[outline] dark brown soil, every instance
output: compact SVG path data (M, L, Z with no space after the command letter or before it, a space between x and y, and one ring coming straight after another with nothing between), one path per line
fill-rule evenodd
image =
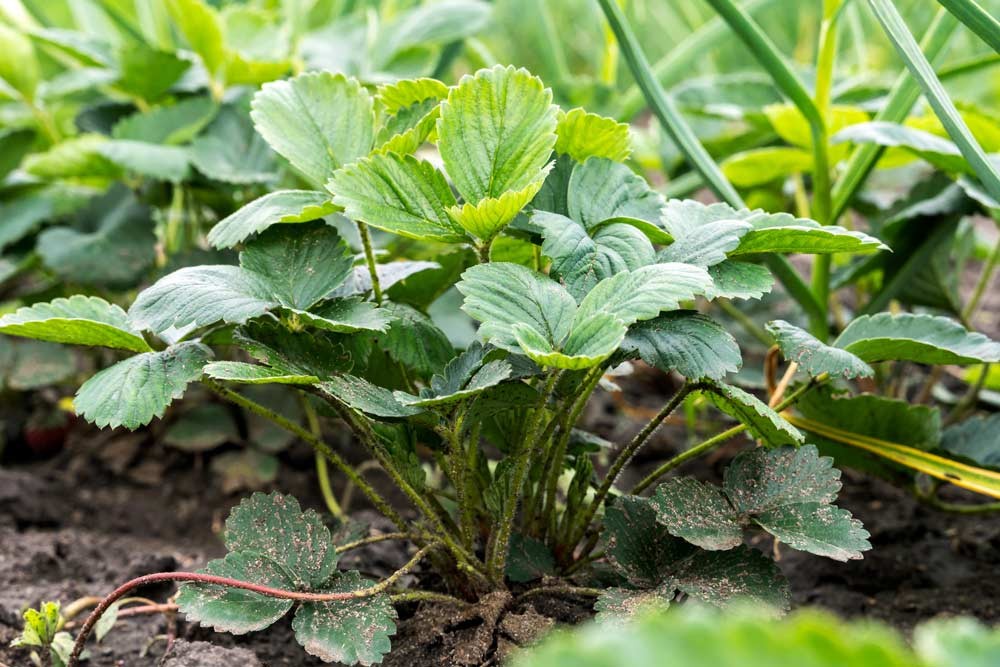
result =
M104 434L81 428L61 454L47 461L22 462L0 470L0 667L28 665L25 653L6 646L19 630L21 609L54 598L66 604L83 596L103 595L126 579L155 571L196 568L223 552L217 534L229 509L241 496L224 494L209 470L190 456L155 445L142 435ZM847 473L840 503L855 513L871 532L874 548L864 560L843 564L781 548L780 564L790 580L796 604L816 604L846 616L875 617L907 631L918 621L943 613L968 613L989 622L1000 622L1000 522L988 517L959 517L934 513L888 485ZM409 604L403 607L394 649L386 664L392 667L494 664L511 650L531 640L555 621L572 624L590 616L587 601L537 598L517 606L502 595L472 609ZM207 647L249 649L266 667L321 665L294 642L288 622L281 622L268 631L240 637L218 634L182 622L169 625L162 616L122 619L101 644L91 644L92 667L154 667L164 656L169 626L175 625L178 639L166 667L254 665L246 655ZM641 411L624 417L614 402L594 401L589 418L601 432L621 443L635 430L643 405L656 406L668 387L638 382L630 399ZM306 507L321 508L307 449L286 451L275 488L296 495ZM385 542L366 549L344 563L382 577L407 560L403 546ZM637 474L648 469L675 447L679 431L667 428L636 463ZM708 463L696 463L683 472L716 477L733 450L723 451ZM144 596L165 601L173 588L166 586L141 591ZM362 509L357 518L371 522L374 515ZM757 547L770 551L771 544L762 539Z

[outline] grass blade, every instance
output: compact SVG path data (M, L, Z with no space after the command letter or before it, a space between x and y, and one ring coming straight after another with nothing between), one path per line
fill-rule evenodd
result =
M720 16L716 16L703 24L672 48L667 54L651 67L652 74L662 86L667 86L680 79L689 75L697 61L704 59L706 51L718 45L729 33L729 27ZM636 85L631 85L623 94L616 117L623 122L629 121L642 110L646 103L641 89ZM751 15L774 4L777 0L750 0L743 9Z
M668 96L652 72L649 63L616 0L598 0L610 26L618 41L622 53L638 85L651 109L692 167L700 173L706 185L711 189L725 202L736 208L745 208L745 203L697 138L674 103ZM818 317L825 319L825 311L816 300L812 292L801 276L784 256L768 255L766 263L792 297L797 301L811 319Z
M870 5L899 54L923 90L928 102L950 136L992 197L1000 200L1000 174L973 136L926 58L891 0L869 0Z
M981 468L956 461L918 449L836 428L813 420L794 415L784 414L785 419L796 427L840 443L863 450L911 469L975 492L995 498L1000 498L1000 472Z
M835 224L846 209L859 189L864 184L885 148L872 144L858 145L853 151L843 170L843 176L837 181L832 194L831 222ZM883 108L879 111L874 120L898 123L903 122L909 114L920 95L920 85L908 72L904 72L897 78L889 92ZM946 46L958 22L943 9L937 13L925 34L921 47L929 61L935 61L943 54Z
M973 0L938 0L940 4L970 29L995 51L1000 54L1000 21L991 15L981 6Z

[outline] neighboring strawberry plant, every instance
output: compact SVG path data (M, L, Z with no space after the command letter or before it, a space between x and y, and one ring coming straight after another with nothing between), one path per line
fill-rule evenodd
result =
M1000 345L943 318L908 313L857 319L831 346L784 322L773 325L782 352L812 376L789 388L790 373L768 403L724 380L743 363L735 338L694 306L720 298L754 299L771 290L773 279L762 261L784 254L873 254L886 246L874 236L793 216L664 199L624 163L630 152L628 128L605 117L556 107L542 82L523 69L498 66L465 77L452 88L434 79L405 80L370 89L343 75L317 71L265 85L254 97L250 114L259 133L302 177L304 188L274 191L217 223L208 238L218 248L239 248L239 263L191 266L170 273L139 293L127 312L96 297L77 296L28 307L0 319L0 332L53 342L108 347L128 356L90 378L75 395L77 413L99 426L136 429L159 417L194 381L293 432L345 473L418 549L408 565L379 584L336 569L338 548L319 518L282 494L256 495L232 512L224 535L229 554L200 573L159 573L126 583L101 604L76 638L76 657L102 612L138 584L168 580L186 582L177 602L189 618L235 633L263 629L297 606L292 627L307 651L329 661L374 663L387 651L394 626L393 599L435 598L443 593L392 589L427 554L450 595L469 601L550 575L609 587L551 588L595 597L602 616L625 615L651 599L667 602L681 595L720 605L748 596L779 610L788 606L789 589L771 559L742 544L745 529L762 529L788 546L841 560L857 558L871 546L860 523L832 504L840 487L839 474L782 412L823 384L870 376L877 361L970 364L1000 360ZM638 494L676 466L745 431L760 445L734 459L721 489L685 478L669 481L647 500L615 488L622 471L674 410L698 393L738 424L669 461L631 490ZM599 438L579 428L584 407L607 371L633 358L685 378L679 390L603 471L593 455ZM408 500L412 514L393 505L319 437L237 391L239 386L277 383L299 389L343 422ZM426 310L453 286L462 299L461 310L478 323L478 339L459 351ZM395 261L379 262L371 228L408 240L392 247ZM615 571L599 580L586 567L604 556ZM344 236L359 237L364 257L354 258ZM965 465L981 482L993 473ZM442 315L461 318L456 306Z

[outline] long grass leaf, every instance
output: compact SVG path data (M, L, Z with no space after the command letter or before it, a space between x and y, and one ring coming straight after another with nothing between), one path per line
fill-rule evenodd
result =
M923 90L927 100L949 135L958 147L991 196L1000 200L1000 173L973 136L911 33L891 0L869 0L870 5L900 56Z
M939 3L977 35L995 51L1000 54L1000 20L993 16L974 0L938 0Z
M846 209L859 189L867 179L885 149L875 144L864 144L856 147L852 152L843 170L843 175L834 186L832 198L831 222L835 224ZM921 91L919 83L906 71L897 78L887 96L883 107L876 116L874 120L898 123L904 121L917 101ZM957 25L957 21L943 9L937 13L925 34L921 47L929 61L934 62L941 56Z

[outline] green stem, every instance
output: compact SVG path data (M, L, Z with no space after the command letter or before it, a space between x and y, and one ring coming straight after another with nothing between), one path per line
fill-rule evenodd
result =
M430 591L424 591L414 590L390 595L390 599L393 604L418 601L428 601L441 602L467 606L469 603L459 598L447 594Z
M687 461L705 454L739 434L747 430L747 425L739 424L710 438L703 442L670 459L640 481L630 492L633 496L641 493L668 472L678 467ZM828 375L824 374L813 379L790 394L773 409L777 412L781 412L791 406L804 394L828 379Z
M314 452L316 469L322 497L330 513L339 520L343 522L347 518L343 510L337 501L332 490L326 457L318 450ZM300 394L300 402L311 432L318 439L322 439L322 431L318 416L307 396Z
M359 221L356 223L363 246L364 252L372 283L373 296L377 305L381 305L383 300L383 293L381 287L377 269L377 264L371 239L367 224Z
M392 532L360 539L336 547L335 551L339 554L365 546L390 540L408 540L413 541L423 539L419 536L404 532Z
M221 397L257 415L270 421L281 428L290 432L311 446L348 477L369 499L377 510L392 521L399 528L405 528L406 523L402 518L376 490L369 484L345 461L324 442L294 422L242 395L223 386L214 380L203 378L202 382L212 391Z
M488 559L488 571L494 582L501 582L504 576L508 547L516 511L522 495L524 485L532 460L542 445L540 436L547 404L553 393L561 375L559 370L550 373L528 426L514 465L511 494L507 499L491 545L492 549Z
M911 491L918 501L928 506L938 510L950 513L969 515L997 513L1000 512L1000 502L995 502L979 504L953 503L941 500L934 491L927 493L923 493L913 487Z
M962 312L962 317L964 321L971 323L978 309L982 297L993 278L995 270L1000 260L1000 238L995 243L987 262L980 275L973 292Z
M761 343L770 347L773 343L773 337L764 329L758 325L748 316L738 308L728 299L717 299L714 303L725 313L737 322L748 333Z
M598 509L604 502L621 472L637 452L662 425L665 420L679 406L691 392L698 388L698 384L686 382L652 419L637 433L629 444L619 453L597 491L591 504L578 520L573 520L574 529L569 535L569 544L574 544L582 537Z

